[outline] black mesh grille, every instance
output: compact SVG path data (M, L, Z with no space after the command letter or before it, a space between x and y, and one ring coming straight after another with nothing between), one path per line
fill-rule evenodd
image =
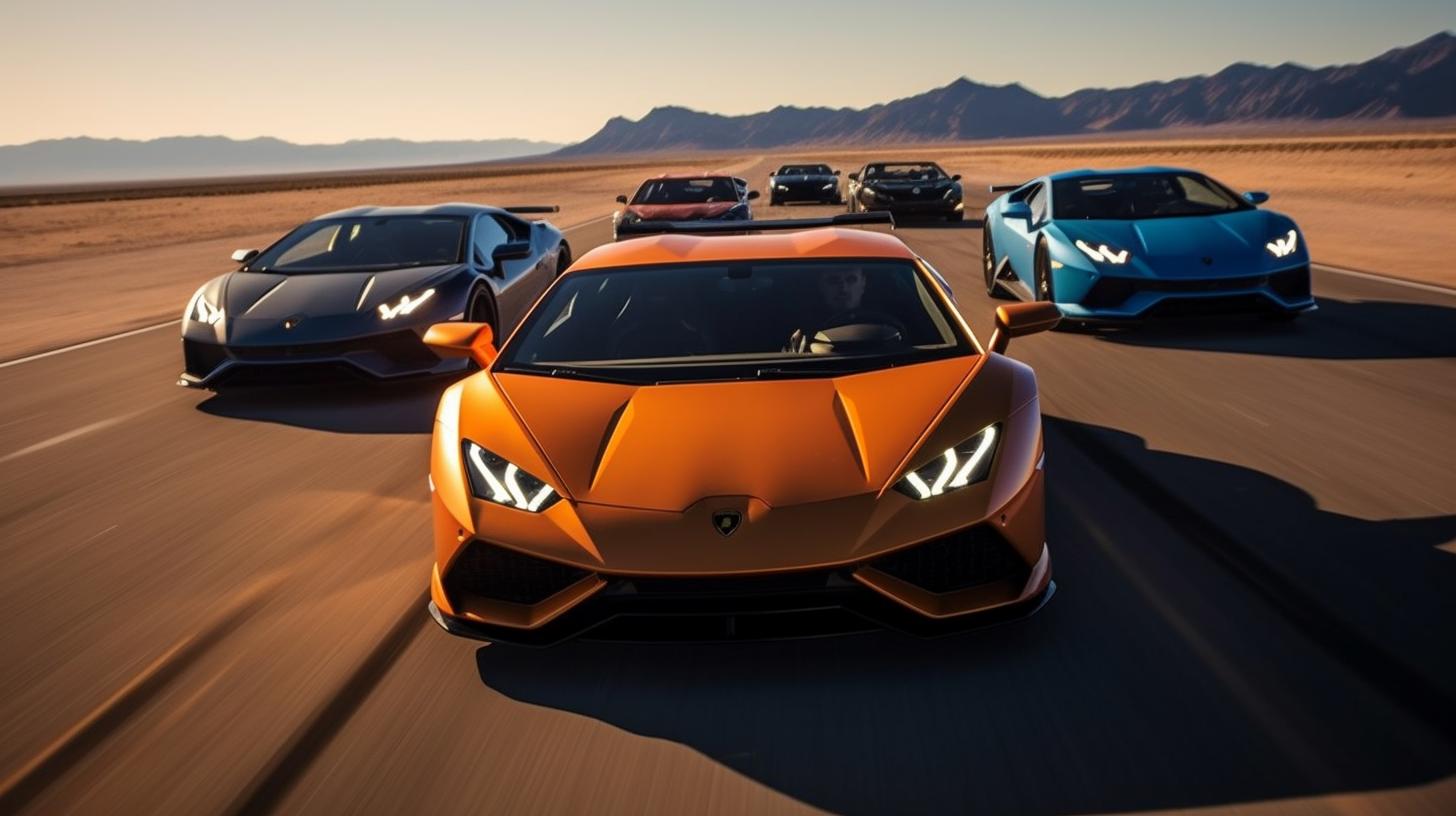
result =
M1311 293L1310 272L1308 265L1284 271L1270 275L1270 285L1274 292L1286 300L1303 300L1309 298Z
M184 363L186 372L198 377L205 377L227 359L227 354L221 345L203 343L183 339Z
M404 330L385 334L342 341L293 345L237 346L229 348L232 355L240 360L247 361L308 360L345 356L352 353L378 352L401 364L430 368L441 359L412 331Z
M1193 293L1234 291L1261 287L1267 283L1269 276L1261 275L1182 280L1174 279L1156 279L1139 282L1140 288L1147 291L1163 292Z
M828 586L831 573L823 571L811 571L764 575L692 577L636 577L629 579L637 594L645 596L717 596L756 595L789 592L807 592L824 589Z
M1295 296L1280 290L1281 284L1296 291L1299 287L1298 274L1300 270L1292 270L1272 276L1259 275L1187 280L1167 279L1149 279L1145 280L1113 277L1103 277L1095 283L1081 301L1082 305L1092 308L1111 308L1120 305L1137 292L1175 293L1190 294L1239 291L1258 288L1268 284L1285 297ZM1303 294L1308 295L1308 268L1303 270Z
M1109 277L1103 277L1094 283L1087 294L1082 298L1081 303L1088 308L1112 308L1120 305L1135 292L1135 283L1132 279Z
M494 600L523 604L539 603L589 575L587 571L521 554L499 547L476 541L469 544L452 565L444 578L445 589L453 598L463 594Z
M872 562L871 566L894 577L935 593L945 593L994 582L1028 571L1028 566L999 534L984 525L978 525L883 557Z

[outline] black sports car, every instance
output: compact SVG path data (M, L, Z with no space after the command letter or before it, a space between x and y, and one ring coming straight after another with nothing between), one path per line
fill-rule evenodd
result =
M885 210L898 215L940 216L950 221L961 221L964 216L963 193L959 175L949 175L934 162L881 162L868 164L858 172L849 174L849 212Z
M839 184L840 171L832 169L826 164L786 164L769 176L770 206L793 201L804 201L837 204L844 204Z
M523 220L517 214L555 212L555 207L495 208L468 203L421 207L361 207L328 214L301 225L265 250L238 250L233 256L241 268L205 283L188 302L182 321L184 368L178 384L211 388L243 382L314 382L338 371L380 380L463 370L467 360L441 358L422 342L423 333L434 322L457 320L488 323L499 339L511 331L550 282L571 263L571 251L561 231L548 222Z

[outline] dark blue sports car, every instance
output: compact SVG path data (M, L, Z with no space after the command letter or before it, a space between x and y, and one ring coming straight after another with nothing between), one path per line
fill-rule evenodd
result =
M425 330L436 322L457 320L488 323L499 340L511 331L550 282L571 263L571 251L561 231L547 222L521 219L518 214L554 212L556 207L497 208L466 203L418 207L360 207L328 214L301 225L265 250L238 250L233 256L241 268L205 283L187 304L182 322L184 368L178 384L211 388L242 382L315 382L337 372L381 380L458 371L469 365L463 358L441 358L421 341Z
M1194 314L1260 313L1277 318L1291 318L1315 307L1310 285L1309 253L1297 225L1286 215L1258 208L1269 196L1261 191L1238 194L1199 172L1162 166L1108 171L1080 170L1044 176L1014 187L992 187L1001 194L986 209L983 233L983 273L988 294L1054 302L1065 317L1092 322Z

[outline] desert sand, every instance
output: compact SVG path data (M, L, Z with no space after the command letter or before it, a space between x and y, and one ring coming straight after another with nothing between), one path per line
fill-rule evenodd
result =
M375 184L367 176L349 186L327 186L302 178L293 183L304 189L276 189L288 180L272 182L260 192L233 193L226 187L153 197L2 207L0 211L0 320L8 328L0 341L0 360L164 321L175 316L198 284L231 268L227 257L233 248L265 246L294 225L322 213L355 205L473 201L500 204L550 203L562 206L552 221L565 228L608 216L616 206L612 200L658 170L713 169L745 175L758 187L772 166L798 158L827 159L848 172L869 159L893 157L931 157L966 179L969 206L982 207L987 184L1017 182L1041 173L1070 168L1166 164L1202 169L1237 189L1270 191L1270 206L1298 219L1317 262L1392 276L1456 287L1456 267L1440 262L1456 229L1456 135L1400 134L1231 137L943 145L864 149L782 150L757 155L721 154L632 158L554 166L535 164L512 170L493 167L479 175L421 179L403 171Z

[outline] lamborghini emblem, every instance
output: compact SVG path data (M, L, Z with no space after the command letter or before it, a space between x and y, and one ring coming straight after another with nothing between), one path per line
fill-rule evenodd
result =
M714 529L722 536L727 537L732 535L741 526L742 514L736 511L718 511L713 514L712 518Z

